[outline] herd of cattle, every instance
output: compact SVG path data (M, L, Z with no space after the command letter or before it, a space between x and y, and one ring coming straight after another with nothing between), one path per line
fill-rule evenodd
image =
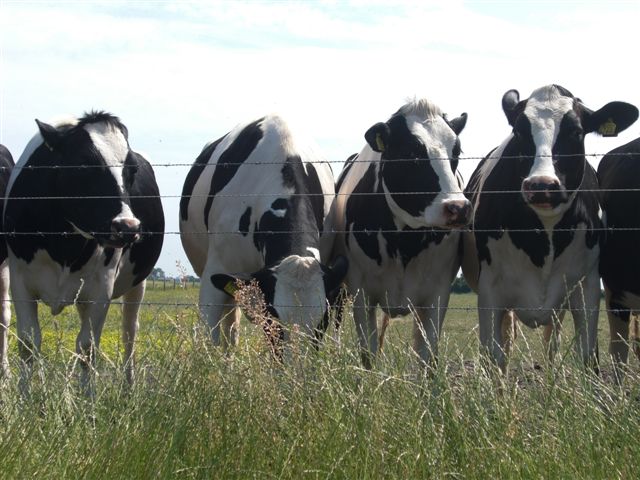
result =
M640 307L640 256L633 253L640 242L640 210L633 207L640 194L640 138L605 155L596 173L585 158L584 137L588 132L613 137L636 121L639 109L624 102L612 102L594 112L560 85L539 88L522 101L515 89L503 94L502 107L513 132L481 161L465 188L457 169L461 148L459 135L467 123L467 114L449 119L436 105L422 98L406 103L386 121L373 124L366 132L364 149L349 158L336 182L328 163L307 140L274 114L238 127L203 148L185 179L179 211L182 244L196 274L201 277L199 308L214 344L234 345L238 340L237 290L249 283L260 287L269 317L318 338L328 327L330 306L341 313L346 291L353 299L353 312L363 364L370 368L380 346L376 307L388 317L414 314L414 350L427 366L434 363L451 285L459 267L477 295L481 349L501 368L506 368L507 328L516 317L529 326L547 326L553 354L563 313L570 310L576 327L576 352L586 364L595 364L601 276L605 286L613 362L620 367L627 361L629 316ZM80 380L86 384L111 299L123 296L123 338L127 380L133 381L133 351L145 281L159 257L163 242L164 218L159 192L150 162L129 147L127 129L118 118L102 111L50 125L36 120L38 129L15 166L7 149L0 147L3 235L0 247L2 312L0 351L3 372L8 374L7 333L13 303L25 379L41 343L37 300L49 306L53 315L75 303L82 323L75 347L84 361ZM286 342L288 328L279 331Z

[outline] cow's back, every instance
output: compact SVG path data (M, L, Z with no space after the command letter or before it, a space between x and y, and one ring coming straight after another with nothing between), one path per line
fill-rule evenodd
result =
M231 271L249 271L260 267L264 260L264 237L255 232L270 230L269 220L284 215L286 200L295 198L310 202L312 212L300 223L296 222L295 229L299 231L319 230L321 241L321 256L327 259L332 242L326 226L334 193L333 178L330 167L318 154L313 144L297 133L293 134L285 121L280 116L271 115L237 127L224 136L206 146L196 160L185 181L180 208L181 239L186 253L197 275L202 275L210 252L216 252L226 263Z
M598 176L600 184L602 206L605 213L607 229L602 248L600 262L600 271L606 285L614 292L628 291L640 296L640 282L637 281L640 270L640 255L635 254L640 243L640 211L636 206L638 202L638 189L640 185L640 138L613 150L603 157L598 167Z
M9 180L14 164L13 158L7 148L0 144L0 216L4 209L4 198ZM1 235L0 238L0 263L4 262L7 257L7 247L4 235ZM2 232L4 234L4 228Z

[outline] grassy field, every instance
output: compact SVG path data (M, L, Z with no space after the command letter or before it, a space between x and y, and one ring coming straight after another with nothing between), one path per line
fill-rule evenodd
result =
M571 357L571 320L567 323L560 357L555 368L545 368L540 332L522 328L508 378L504 382L484 373L478 365L475 299L472 295L454 295L445 324L439 368L432 378L424 378L411 353L410 320L396 320L389 328L384 353L373 372L360 369L352 320L346 320L338 341L332 333L319 352L296 356L285 366L274 365L258 328L243 322L240 346L230 358L209 347L196 320L197 288L183 290L149 290L145 300L156 304L143 307L138 345L138 383L131 390L123 386L118 309L113 305L102 339L102 352L97 373L97 396L91 401L78 392L72 351L79 324L73 308L53 319L43 313L44 352L33 377L30 397L24 399L18 392L15 374L0 388L0 443L2 450L1 478L342 478L355 479L404 478L636 478L640 447L640 378L636 361L622 391L612 384L605 352L608 333L604 317L600 325L603 374L599 379L574 367ZM17 369L16 340L12 333L10 356L14 373Z

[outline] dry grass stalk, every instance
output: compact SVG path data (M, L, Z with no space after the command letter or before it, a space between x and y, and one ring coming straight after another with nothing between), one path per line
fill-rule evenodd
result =
M248 282L236 280L236 289L234 293L234 297L236 304L244 313L250 322L261 327L265 335L271 351L275 358L281 360L282 358L282 342L284 335L284 331L282 326L274 316L269 313L264 296L255 278Z

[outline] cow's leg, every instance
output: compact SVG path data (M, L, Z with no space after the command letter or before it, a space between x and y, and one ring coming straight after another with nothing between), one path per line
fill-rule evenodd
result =
M0 308L0 377L8 377L9 373L8 358L8 332L11 316L11 312L9 292L10 286L8 260L5 260L0 266L0 300L2 304Z
M199 295L199 307L202 320L214 346L219 346L221 342L220 333L221 323L224 313L230 311L235 301L226 293L220 290L214 286L211 280L211 275L215 272L210 268L205 268L205 272L203 275Z
M569 300L569 305L572 311L577 338L576 345L576 352L578 356L584 364L593 367L597 372L598 368L597 339L597 329L599 312L600 292L600 282L597 270L591 273L571 292Z
M358 290L354 300L353 313L356 329L359 341L362 362L364 367L368 369L372 368L373 361L377 353L378 346L377 323L375 312L375 306L368 305L368 299L362 290Z
M83 393L93 397L94 390L91 384L92 374L92 370L95 366L97 349L99 348L100 340L109 305L109 300L105 298L86 302L80 302L76 304L77 309L81 320L81 328L76 340L76 352L79 358L81 367L80 378L80 387Z
M126 380L130 386L134 381L134 366L135 359L134 357L135 341L139 326L138 317L141 304L144 296L146 285L146 280L136 285L123 295L122 320L122 339L125 349L124 364Z
M632 321L631 311L627 309L618 309L612 308L611 301L611 293L605 286L605 292L607 311L610 333L609 353L613 361L615 378L617 383L621 384L624 379L626 366L628 361L629 345L629 337L630 321Z
M241 310L237 307L225 307L222 316L222 344L225 350L228 351L230 347L235 347L238 345L239 337L239 329L241 317Z
M496 307L497 303L491 294L484 293L481 291L478 296L479 336L481 352L486 355L501 369L503 373L506 373L506 357L503 344L502 326L503 318L506 314L507 310L503 308Z
M640 320L637 313L633 312L631 316L630 323L630 342L634 353L637 359L640 360Z
M429 308L416 308L417 317L414 322L413 343L414 350L421 360L424 366L428 369L434 369L436 366L438 351L438 344L443 322L445 316L449 298L448 291L432 300L425 301L425 305L429 305Z
M30 292L20 277L14 277L11 286L11 294L13 299L16 316L16 326L18 341L18 348L20 359L20 371L19 388L23 395L28 394L30 379L34 357L39 353L41 345L41 333L38 318L38 306L37 301Z
M379 331L378 340L378 351L383 351L386 332L390 322L390 318L388 314L385 313L382 319L382 320Z
M502 340L504 347L505 355L507 363L510 357L517 335L517 326L516 324L517 318L515 314L512 310L507 310L502 318L501 331Z
M551 319L551 323L545 326L543 334L543 342L545 346L549 364L553 364L556 355L559 350L561 333L561 325L566 311L564 309L558 312L553 312Z

